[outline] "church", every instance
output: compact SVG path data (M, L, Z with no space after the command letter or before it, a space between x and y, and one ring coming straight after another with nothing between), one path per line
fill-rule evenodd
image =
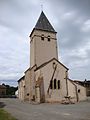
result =
M63 103L68 101L73 103L81 101L86 100L86 88L70 79L68 74L69 68L68 68L62 63L58 60L57 37L56 38L57 33L47 18L43 11L42 11L40 16L37 22L30 35L30 68L28 68L24 73L26 74L18 80L18 90L19 94L18 96L20 100L25 101L40 103L47 102L52 103L56 102Z

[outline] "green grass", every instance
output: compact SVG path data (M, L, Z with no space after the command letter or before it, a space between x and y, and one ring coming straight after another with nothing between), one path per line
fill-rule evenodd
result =
M3 109L0 109L0 120L17 120L13 117L7 112Z

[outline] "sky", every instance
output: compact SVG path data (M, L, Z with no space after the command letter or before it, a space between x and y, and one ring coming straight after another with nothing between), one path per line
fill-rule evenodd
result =
M90 0L38 0L0 0L0 83L3 83L12 85L16 86L17 84L17 80L24 75L24 71L30 66L30 40L29 36L37 21L40 15L42 9L41 5L43 4L43 10L45 14L53 26L57 33L58 51L59 61L69 68L69 77L70 79L79 80L86 80L84 79L90 80Z

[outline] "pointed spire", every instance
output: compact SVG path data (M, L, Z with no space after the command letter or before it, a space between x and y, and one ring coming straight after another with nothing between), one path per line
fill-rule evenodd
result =
M42 11L40 16L36 24L34 29L41 30L43 30L56 33L56 32L53 27L50 23L46 16L45 15L43 11Z

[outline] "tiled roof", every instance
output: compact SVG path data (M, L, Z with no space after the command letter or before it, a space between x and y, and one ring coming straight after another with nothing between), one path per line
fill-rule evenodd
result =
M53 27L50 23L46 16L45 15L43 11L42 11L40 16L36 24L34 29L43 30L56 33L56 32Z

